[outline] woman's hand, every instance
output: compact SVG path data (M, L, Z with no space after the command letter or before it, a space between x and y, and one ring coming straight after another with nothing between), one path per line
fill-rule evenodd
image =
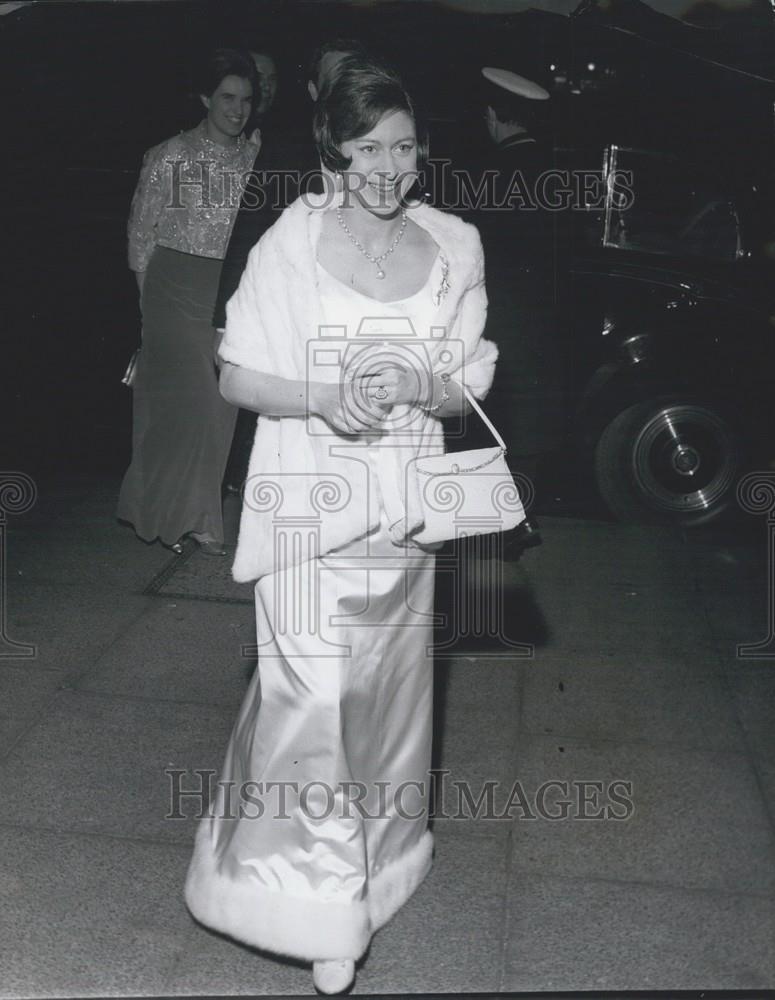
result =
M374 405L389 411L394 405L401 404L415 405L419 402L422 389L422 380L412 368L404 368L394 363L360 373L352 381L360 395Z
M336 431L347 434L356 434L368 432L378 426L387 415L388 411L363 394L354 382L333 383L315 383L310 386L310 411L320 416Z

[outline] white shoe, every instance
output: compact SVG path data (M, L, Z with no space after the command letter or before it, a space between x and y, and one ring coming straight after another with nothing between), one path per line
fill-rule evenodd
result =
M322 994L335 994L343 992L352 985L355 975L355 965L353 960L349 959L339 960L322 960L313 962L313 982L316 989Z

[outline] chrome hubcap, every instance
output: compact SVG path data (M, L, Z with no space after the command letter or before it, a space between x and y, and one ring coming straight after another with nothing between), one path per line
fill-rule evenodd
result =
M680 444L675 450L671 458L671 462L675 471L681 475L688 476L694 475L699 469L701 462L700 456L696 449L686 444Z
M652 415L639 431L632 448L632 471L635 481L644 497L653 508L665 512L687 512L707 510L719 502L729 489L735 478L738 464L734 434L724 420L711 410L692 404L667 405Z

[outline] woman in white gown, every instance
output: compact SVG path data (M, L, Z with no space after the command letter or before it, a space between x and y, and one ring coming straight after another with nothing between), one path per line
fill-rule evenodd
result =
M405 199L428 149L411 100L393 71L365 62L349 66L316 110L315 134L323 164L335 178L328 196L306 196L289 207L253 250L238 290L228 305L220 389L228 401L259 412L233 572L236 580L255 580L258 666L233 731L211 813L200 826L186 886L187 905L200 922L258 948L313 962L315 986L324 993L347 989L372 936L407 900L431 867L432 841L427 828L432 704L433 553L411 541L423 520L410 459L444 451L439 419L464 412L463 382L480 398L491 383L497 349L482 337L486 313L483 259L478 232L457 218Z

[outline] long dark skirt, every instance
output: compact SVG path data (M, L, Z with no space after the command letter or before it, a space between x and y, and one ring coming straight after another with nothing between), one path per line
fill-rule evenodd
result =
M150 261L142 294L143 338L133 391L133 458L122 485L116 516L132 524L140 538L172 544L188 532L211 533L218 541L223 539L221 485L237 412L219 393L213 358L215 332L211 322L222 262L157 247Z

